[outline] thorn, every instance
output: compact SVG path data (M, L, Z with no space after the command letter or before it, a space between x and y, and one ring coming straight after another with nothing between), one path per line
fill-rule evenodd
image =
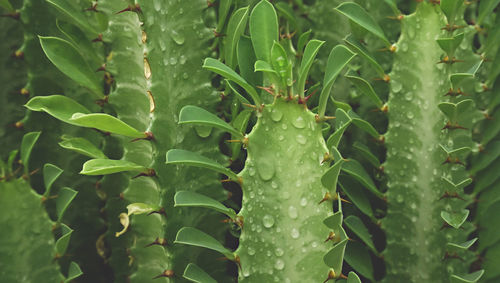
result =
M331 280L334 280L336 277L336 275L333 269L330 269L330 271L328 273L327 279L322 282L325 283Z
M462 261L463 261L465 260L456 253L457 252L449 253L450 252L445 252L445 254L443 258L443 260L450 259L458 259Z
M318 205L326 201L333 200L333 198L329 192L326 192L323 198L318 204Z
M392 44L389 48L389 51L392 53L396 52L397 48L396 44Z
M327 243L325 242L331 241L336 242L336 238L337 238L336 234L332 231L330 232L329 233L329 234L327 238L324 242Z
M207 2L207 8L214 7L217 5L213 4L215 3L209 0L205 1Z
M231 143L243 143L243 141L241 140L226 140L226 142Z
M256 87L265 91L275 97L276 97L276 94L274 88L272 86L268 87L260 86L258 86Z
M22 129L24 126L24 122L20 121L17 122L13 125L18 129Z
M464 26L452 25L446 24L446 26L442 28L441 29L441 30L445 30L451 32L457 30L455 29L460 29L466 27Z
M320 116L316 114L315 117L315 121L318 123L324 122L328 120L336 119L336 117L332 116L325 116L321 118Z
M152 278L155 279L163 277L171 278L175 276L174 271L172 270L166 270L161 273L161 274L154 277Z
M99 99L95 101L96 104L102 107L106 104L108 103L109 96L107 94L103 99Z
M450 59L449 56L445 56L443 59L436 63L438 64L442 63L449 64L453 64L457 62L464 62L463 60L459 60L454 57Z
M444 127L443 126L442 130L446 129L453 130L460 129L467 130L467 128L461 126L457 123L456 123L453 125L449 120Z
M330 155L328 152L326 152L323 157L323 161L322 159L321 164L322 164L329 161L334 161L334 158L331 156Z
M483 89L483 91L487 91L492 90L484 83L482 83L481 86Z
M148 216L154 214L158 214L162 215L166 217L165 209L162 206L159 210L150 212L147 214Z
M19 50L15 51L12 55L12 57L19 59L23 59L24 57L24 52Z
M457 192L455 192L451 193L447 191L438 199L441 200L445 198L455 198L465 201L465 199L460 196Z
M101 65L96 71L97 72L102 71L106 71L106 64L105 63Z
M96 2L89 8L83 10L85 11L89 11L98 12L97 7L98 3Z
M21 88L19 92L20 94L24 96L28 96L29 94L29 93L28 89L24 88Z
M126 8L116 13L117 14L118 14L129 11L134 12L142 12L139 4L134 4L136 5L130 5Z
M0 15L2 17L7 17L17 20L21 19L20 18L20 12L16 12L18 11L14 12L13 12L5 14Z
M108 86L109 86L113 84L114 80L113 76L108 72L105 72L104 76L105 82Z
M101 42L103 41L103 37L102 33L99 33L97 37L98 38L93 39L92 42Z
M439 5L440 4L440 0L430 0L428 1L432 4Z
M143 172L131 178L133 179L143 176L149 177L153 177L156 176L156 173L154 169L150 168L148 168L146 172Z
M166 239L157 237L154 242L151 243L146 245L145 247L149 247L155 245L165 246L167 245L167 241Z
M243 228L244 223L243 218L242 216L236 216L236 218L228 218L221 221L224 223L234 223L240 227L241 228Z
M145 137L141 138L136 138L132 140L131 141L131 142L135 142L139 140L153 140L155 139L153 133L149 131L146 131L145 133L144 131Z
M216 38L225 36L225 34L220 33L215 30L217 29L213 29L213 33Z
M241 104L247 107L252 108L252 109L257 110L257 106L245 103L243 103Z
M306 105L308 101L317 91L317 89L315 90L310 94L302 99L303 98L299 97L298 102L298 104L302 104Z
M405 15L401 14L397 16L388 16L387 18L389 19L396 20L400 21L403 20L403 19Z

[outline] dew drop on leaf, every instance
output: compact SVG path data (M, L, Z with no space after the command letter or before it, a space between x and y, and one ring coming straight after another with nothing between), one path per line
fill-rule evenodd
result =
M305 127L306 123L303 117L302 116L298 116L295 120L292 121L293 126L299 129L301 129Z
M264 227L269 228L271 228L274 224L274 218L270 215L265 215L263 218L263 223Z

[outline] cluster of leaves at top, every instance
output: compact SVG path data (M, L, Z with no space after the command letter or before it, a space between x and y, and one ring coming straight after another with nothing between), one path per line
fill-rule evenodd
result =
M238 272L238 281L261 282L352 282L371 281L398 282L495 282L500 276L495 267L500 259L498 224L492 217L500 202L496 170L500 154L497 138L500 128L494 117L498 99L500 20L493 11L500 1L465 2L460 0L422 1L374 1L318 3L221 0L203 5L204 1L149 1L101 0L97 1L31 0L12 4L4 0L0 6L22 23L25 41L14 57L26 57L28 78L20 93L29 97L26 115L15 126L43 132L36 164L48 162L43 152L54 155L53 162L70 171L60 182L80 189L63 188L51 193L51 186L63 171L52 164L44 165L42 197L29 187L40 188L36 177L30 177L28 159L40 132L26 133L21 144L22 179L15 169L16 149L1 166L0 200L3 212L0 224L11 232L2 237L1 257L15 255L11 262L0 264L0 277L29 282L73 280L131 282L230 282L236 275L227 269ZM241 205L226 197L220 182L242 194ZM29 249L11 244L11 240L28 236ZM60 145L76 155L61 154L52 147L62 134ZM238 238L238 246L232 249L224 241L228 234ZM85 236L85 222L94 223L92 237ZM44 112L70 126L59 124L36 112ZM96 251L77 250L77 245L96 246ZM67 207L73 202L65 218L74 231L61 222ZM70 213L88 209L105 215ZM334 30L324 23L331 19L339 26ZM84 161L81 178L73 172ZM44 66L48 66L47 57L53 65L39 78ZM232 262L215 261L219 253ZM39 23L47 23L45 30L36 30ZM214 85L223 92L221 103ZM399 8L415 12L404 16ZM313 34L324 40L308 40ZM345 45L335 45L341 36ZM214 36L208 27L215 25Z

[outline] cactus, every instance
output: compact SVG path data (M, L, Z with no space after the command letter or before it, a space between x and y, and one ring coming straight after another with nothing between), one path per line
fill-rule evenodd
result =
M498 103L498 1L427 0L423 1L262 1L26 0L0 0L4 40L0 46L2 53L3 111L9 119L2 120L2 139L0 192L3 212L0 221L2 231L0 257L12 256L12 261L0 260L1 277L10 281L141 282L274 282L415 282L419 281L460 282L497 282L498 226L493 219L498 203L496 169L498 161L498 124L494 118ZM31 246L8 244L17 234L26 237ZM29 153L38 131L43 132L28 164ZM20 167L16 170L16 148L21 148Z

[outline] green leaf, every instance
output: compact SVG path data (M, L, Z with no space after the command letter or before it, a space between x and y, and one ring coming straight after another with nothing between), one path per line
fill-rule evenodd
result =
M218 201L204 195L189 191L178 191L174 197L174 207L179 207L177 206L183 207L187 206L188 207L202 207L212 209L222 213L233 219L237 216L233 209L227 207Z
M355 143L354 141L353 147L358 150L359 153L368 161L375 167L380 167L380 162L377 157L373 154L367 146L356 141Z
M214 279L198 266L192 263L189 263L186 268L183 275L184 278L193 282L200 283L216 283L218 282Z
M463 82L464 81L469 78L474 78L475 74L479 68L482 64L483 60L479 61L470 68L467 72L463 73L455 73L450 75L450 80L454 89L458 89Z
M277 11L281 14L286 18L288 24L289 24L295 28L297 28L297 22L294 10L292 8L290 5L284 2L279 2L275 4Z
M246 131L248 124L250 118L252 114L252 110L242 110L236 117L232 122L233 126L240 132L243 133ZM237 143L232 143L231 146L232 151L232 155L231 159L235 161L238 157L241 151L241 144ZM232 140L233 139L239 138L236 136L232 136Z
M340 173L341 168L344 161L345 160L341 159L335 162L333 166L332 166L325 172L321 178L322 185L326 188L331 192L336 192L337 186L338 177Z
M304 96L305 83L310 69L319 50L325 42L317 40L312 40L308 42L308 43L303 54L302 60L300 65L297 86L297 90L302 97Z
M370 233L360 218L356 216L352 215L351 215L346 218L345 218L344 222L348 228L354 232L370 249L376 253L377 253L375 246L371 237Z
M78 192L72 189L67 187L64 187L59 190L58 195L56 202L56 207L58 222L60 222L64 214L64 213L70 204L76 196Z
M233 82L229 81L230 80L225 79L225 81L227 85L236 96L240 103L250 104L250 102L241 94L239 92Z
M386 38L382 29L364 9L364 8L353 2L344 2L338 6L335 10L342 14L371 33L383 41L387 46L391 45L387 38Z
M451 275L451 283L473 283L477 282L481 278L484 273L484 270L480 270L463 276Z
M376 93L370 83L369 83L364 79L360 77L351 75L347 75L344 77L347 77L355 86L359 91L367 96L379 109L383 107L383 102Z
M98 31L94 29L85 16L85 13L82 13L80 9L78 9L76 5L74 5L72 1L56 0L47 0L47 2L51 4L64 14L64 15L68 17L77 25L83 30L90 32L97 37Z
M225 42L225 61L228 66L233 70L236 66L236 57L235 55L238 42L241 36L245 30L248 18L248 7L244 7L239 9L232 14L229 21L227 28L226 37L224 38Z
M254 8L251 13L249 23L250 36L257 59L262 61L271 62L271 50L274 42L279 40L278 21L276 12L272 4L265 0L261 0Z
M76 124L83 127L94 128L102 131L125 136L133 138L147 138L146 134L135 129L124 122L113 116L107 114L101 113L84 114L82 113L74 113L70 120Z
M332 215L324 219L323 222L327 227L333 230L341 229L340 228L342 225L343 219L343 215L341 212L337 212Z
M287 54L285 50L279 43L275 41L272 46L271 53L271 61L274 71L275 69L281 79L281 86L292 86L292 66L288 60Z
M451 213L447 211L441 211L441 218L448 224L456 229L459 229L461 225L465 222L470 213L468 209L464 209L459 212Z
M296 50L298 54L303 54L304 47L306 46L306 42L307 44L312 33L312 30L308 30L300 35L299 40L298 38L297 50Z
M21 161L23 165L25 175L28 175L29 171L29 159L33 148L39 137L41 133L42 132L32 132L25 134L22 139L21 146Z
M56 241L55 248L56 248L56 252L59 256L63 256L66 252L69 243L73 230L63 223L61 223L61 227L62 233L61 237Z
M254 68L255 68L255 72L263 72L265 77L273 84L279 84L280 82L280 76L277 71L273 69L273 68L270 64L266 62L261 60L256 60Z
M336 127L336 131L329 137L327 141L327 146L329 150L333 147L337 147L343 134L347 128L348 128L352 121L352 120L346 112L342 109L338 108L336 111L336 123L335 121Z
M45 190L44 196L47 197L51 194L50 193L52 185L61 174L62 174L63 170L56 166L48 163L44 165L43 170L43 178L44 182Z
M100 97L103 91L100 80L95 71L91 69L89 65L73 45L67 41L56 37L44 37L40 36L40 43L44 52L51 62L63 73L81 85L87 87Z
M361 281L357 274L351 271L352 272L349 272L347 280L347 283L361 283Z
M261 104L260 99L255 89L250 85L240 76L226 65L215 59L211 58L206 58L203 65L203 68L210 70L234 82L242 87L252 98L255 104L259 105Z
M330 96L330 92L334 82L336 78L342 70L351 60L356 54L352 52L346 47L342 45L336 45L331 51L329 55L326 67L323 83L323 88L320 95L319 102L319 113L320 119L324 117L326 109L328 97Z
M339 184L342 190L347 196L352 203L363 213L368 216L374 217L373 211L369 200L365 190L361 187L359 183L354 180L355 179L347 175L341 175L341 179L339 180Z
M337 271L343 270L342 269L342 264L343 262L345 249L348 239L344 239L336 245L329 251L327 253L323 258L323 260L327 266L328 266Z
M447 18L449 24L453 24L455 19L455 16L458 10L462 5L464 1L462 0L440 0L440 5L441 9Z
M394 0L384 0L384 1L392 10L394 14L395 15L397 16L401 14L400 10L398 9L397 5Z
M230 133L240 138L244 137L239 131L235 129L230 125L215 115L204 109L196 106L188 105L182 108L179 115L179 124L197 124L214 127Z
M91 159L83 164L83 168L80 173L84 175L106 175L120 172L129 171L136 171L145 173L149 170L143 166L139 165L135 163L123 160L99 159Z
M228 258L228 259L233 260L234 256L232 252L226 248L213 237L197 229L190 227L182 227L178 232L175 239L174 243L176 243L202 247L213 250L219 252Z
M12 150L9 155L7 162L7 169L10 175L11 174L14 172L13 165L16 157L19 152L19 150L15 149L17 150Z
M10 3L9 0L0 0L0 7L2 7L8 11L10 13L15 12L15 10Z
M472 158L471 164L472 166L469 172L473 175L487 167L500 156L500 141L494 141L494 142L487 144L485 149Z
M460 44L462 41L464 37L464 33L460 33L455 35L451 38L442 38L436 39L436 41L441 48L441 49L447 53L447 55L452 57L456 49Z
M74 151L86 156L96 159L107 159L107 156L99 149L92 143L86 139L78 137L63 137L63 141L59 142L59 145L64 148Z
M361 243L357 242L351 242L346 246L345 257L345 261L355 270L360 274L365 277L371 280L375 282L373 274L373 264L369 253L367 249Z
M354 178L359 182L372 193L381 198L384 196L376 187L373 181L370 176L363 167L357 160L353 159L349 159L349 160L345 162L342 168L342 171L348 174Z
M197 153L186 150L178 149L172 149L167 152L166 157L166 164L183 164L198 167L210 169L220 173L227 175L231 179L235 181L238 180L237 175L229 169L214 161Z
M68 97L60 95L52 95L48 96L37 96L33 98L24 106L33 111L42 111L47 113L57 119L66 123L79 126L80 125L70 119L76 113L80 113L89 114L90 112L88 109L74 100Z
M372 136L373 138L378 139L380 138L380 134L377 131L371 124L364 120L359 117L356 113L349 109L348 114L352 119L352 123L359 128Z
M157 211L161 208L157 206L153 206L145 203L133 203L128 205L127 206L127 214L128 216L133 215L137 215L149 213L156 211Z
M225 22L233 1L231 0L220 0L218 3L219 8L218 11L218 22L216 32L220 33L222 30L224 26Z
M462 250L466 250L470 248L478 239L477 237L475 238L460 244L452 243L448 242L447 245L447 246L455 248Z
M254 65L257 60L250 38L244 35L242 35L239 40L237 46L237 55L239 70L242 77L248 82L252 85L262 85L262 74L260 73L254 72Z
M379 76L381 78L385 78L385 72L381 65L379 64L375 58L357 39L351 34L344 39L344 42L349 48L360 56L366 59L375 70Z
M481 0L479 3L479 11L477 19L477 25L480 25L487 16L492 14L492 11L497 7L500 2L500 0Z
M73 262L71 262L69 267L68 276L64 282L67 283L68 283L82 275L83 275L83 273L77 263Z

